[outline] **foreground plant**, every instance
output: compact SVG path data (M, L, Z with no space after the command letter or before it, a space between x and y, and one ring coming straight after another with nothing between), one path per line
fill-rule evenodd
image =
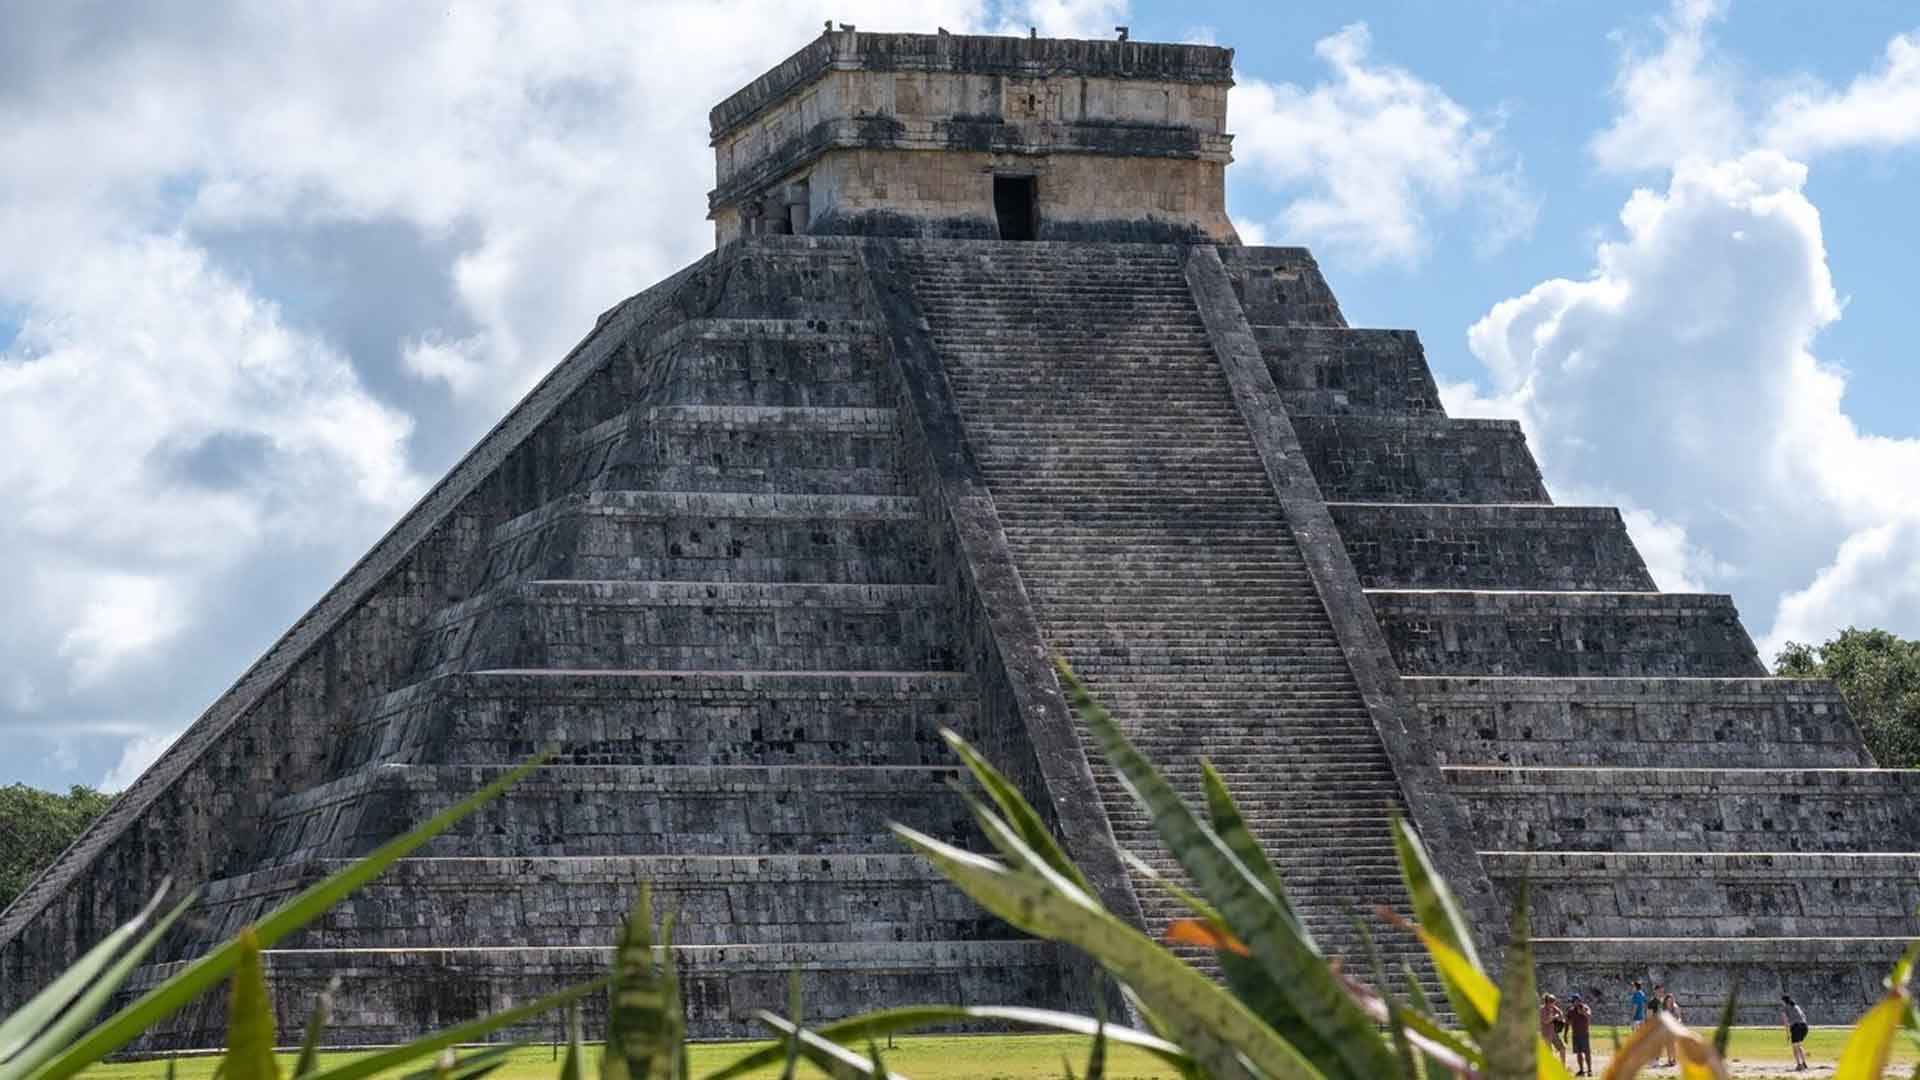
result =
M1128 862L1182 901L1192 915L1165 928L1169 940L1213 948L1225 979L1222 986L1104 908L1087 881L1011 783L951 731L943 734L993 805L963 794L999 858L988 858L896 824L894 831L978 903L1027 933L1080 948L1114 977L1148 1030L1104 1026L1104 1037L1148 1048L1191 1080L1426 1080L1448 1076L1485 1080L1558 1080L1569 1074L1538 1033L1537 998L1524 885L1517 903L1500 982L1489 975L1453 895L1408 823L1393 821L1396 853L1416 921L1386 911L1383 916L1420 937L1460 1030L1440 1019L1410 967L1402 971L1405 993L1394 995L1376 954L1369 984L1323 953L1289 899L1283 882L1250 832L1215 769L1202 762L1205 815L1192 810L1065 665L1057 661L1060 677L1099 748L1193 883L1193 893L1157 876L1138 858ZM1730 999L1711 1041L1664 1015L1618 1047L1605 1076L1611 1080L1633 1077L1671 1051L1685 1080L1727 1080L1725 1051L1735 1003ZM1878 1080L1896 1034L1920 1028L1907 986L1919 942L1887 979L1888 995L1853 1029L1836 1075L1843 1080ZM877 1011L820 1028L820 1037L845 1043L955 1020L1001 1019L1059 1030L1093 1030L1098 1022L1083 1016L1016 1017L1011 1010L917 1007ZM732 1077L773 1060L762 1053L721 1075Z
M876 1042L892 1034L953 1024L1025 1027L1091 1037L1085 1080L1103 1080L1109 1044L1138 1047L1190 1080L1557 1080L1569 1074L1537 1034L1536 993L1524 885L1516 907L1501 982L1488 975L1457 903L1410 826L1394 820L1393 840L1415 919L1381 913L1424 943L1459 1031L1441 1020L1409 966L1398 995L1369 944L1372 982L1355 977L1316 943L1217 773L1203 761L1204 816L1190 808L1062 663L1059 673L1098 745L1195 886L1191 893L1129 855L1130 863L1181 901L1192 915L1163 928L1166 940L1215 950L1224 985L1104 908L1086 877L1011 782L952 731L942 733L987 798L961 792L999 859L970 852L896 824L893 831L977 902L1026 933L1081 949L1111 974L1142 1029L1073 1013L1005 1006L914 1005L881 1010L807 1029L795 975L787 1016L758 1016L778 1041L702 1078L728 1080L771 1067L790 1080L804 1067L836 1079L904 1077L886 1067ZM510 786L544 761L542 756L317 885L97 1025L94 1018L192 901L191 895L161 914L162 894L0 1025L0 1080L63 1080L116 1051L223 979L230 978L225 1080L280 1080L275 1023L261 952ZM567 1008L569 1040L559 1080L584 1080L587 1066L577 1003L603 988L609 995L601 1080L688 1080L685 1011L672 958L673 916L656 923L651 891L643 885L605 977L324 1070L318 1064L334 991L318 995L292 1076L298 1080L356 1080L433 1060L406 1080L477 1080L500 1067L521 1044L490 1045L459 1056L454 1049L554 1009ZM1728 1080L1725 1052L1735 1004L1729 999L1714 1039L1706 1039L1663 1014L1617 1047L1606 1080L1626 1080L1671 1053L1684 1080ZM1852 1029L1835 1076L1841 1080L1879 1080L1898 1034L1920 1032L1908 984L1920 947L1916 941L1886 979L1887 993Z

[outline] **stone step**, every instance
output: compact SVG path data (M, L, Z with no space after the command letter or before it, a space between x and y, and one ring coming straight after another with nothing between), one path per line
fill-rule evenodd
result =
M1523 876L1530 881L1534 934L1550 937L1627 937L1730 938L1815 936L1920 937L1920 853L1850 853L1742 852L1735 853L1482 851L1479 856L1491 879L1511 891Z
M928 585L634 581L535 581L494 589L437 613L420 632L415 669L421 676L500 668L704 670L947 670L953 667L943 589Z
M886 827L896 821L953 841L973 834L965 804L943 788L961 772L949 767L824 766L549 766L544 766L422 849L427 855L453 857L524 857L628 855L896 853L902 849ZM355 858L497 778L508 767L381 764L277 800L266 827L261 865L272 866L323 858Z
M908 584L931 582L933 572L918 499L905 496L604 491L565 496L494 530L479 587L530 579L580 579Z
M812 855L404 858L281 946L295 949L599 946L617 938L642 882L652 886L656 911L677 912L675 941L684 945L750 945L789 942L887 942L1016 939L1022 936L952 887L923 857L905 854ZM210 882L202 892L198 915L208 920L207 941L227 940L295 894L349 863L324 858Z
M1747 1025L1779 1027L1778 992L1792 993L1815 1025L1848 1025L1884 996L1884 978L1910 937L1661 937L1636 935L1627 937L1535 938L1534 945L1539 989L1563 995L1578 991L1595 1002L1597 1025L1629 1025L1625 979L1638 978L1648 985L1663 981L1681 1002L1687 1021L1699 1028L1715 1022L1737 979L1741 989L1735 1022Z
M1463 420L1431 416L1384 417L1370 416L1294 416L1293 426L1324 497L1334 501L1471 503L1547 503L1551 501L1518 423L1504 420Z
M1767 674L1729 596L1722 594L1452 590L1370 590L1366 592L1403 675L1613 676L1761 676Z
M1363 586L1371 588L1484 588L1587 591L1597 590L1654 591L1656 587L1615 507L1358 503L1330 503L1329 508Z
M814 492L889 494L902 492L893 408L855 408L676 405L642 407L583 432L572 444L570 474L576 487L588 484L600 489Z
M1067 966L1056 946L1043 941L828 942L676 946L674 956L689 1026L709 1038L760 1039L766 1030L753 1018L760 1009L785 1013L789 972L799 971L810 1022L822 1023L868 1010L876 1003L936 1001L1005 1003L1057 1008L1064 1002L1082 1003L1085 992L1063 984ZM437 1030L512 1007L605 974L611 961L609 946L567 948L471 948L370 950L267 950L263 960L279 1031L299 1031L316 997L337 974L347 989L337 996L328 1030L333 1046L390 1044L397 1020L411 1031ZM154 1027L147 1048L158 1051L223 1045L225 995L209 994ZM496 1040L546 1043L564 1036L555 1016L541 1016L495 1033ZM141 994L182 969L178 963L144 965L128 982L129 992ZM606 995L583 998L583 1027L604 1031Z
M689 323L687 329L668 335L653 348L670 351L671 357L643 393L667 404L855 407L887 406L895 397L881 325L873 322L848 320L706 319Z
M1624 768L1445 766L1441 771L1479 828L1478 843L1487 850L1554 851L1677 851L1910 852L1920 831L1920 770L1715 768Z
M440 676L385 695L355 713L352 723L335 741L334 770L342 771L382 761L472 765L526 759L546 747L556 750L555 764L612 765L831 765L850 763L941 766L954 760L938 734L940 727L978 733L978 692L971 676L958 673L615 671L496 670Z
M1294 326L1254 326L1253 332L1269 371L1291 415L1376 415L1380 416L1441 415L1445 412L1417 335L1413 331Z
M1768 678L1573 678L1429 676L1403 679L1442 763L1469 764L1678 767L1847 767L1874 765L1837 689L1828 681Z

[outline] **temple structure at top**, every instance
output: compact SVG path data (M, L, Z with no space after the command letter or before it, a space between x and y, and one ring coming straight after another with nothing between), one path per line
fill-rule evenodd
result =
M720 245L744 236L779 234L853 234L932 238L1239 242L1225 209L1224 172L1232 158L1226 116L1233 50L1205 45L937 34L867 33L850 26L828 32L714 108L709 116L717 179L708 201Z

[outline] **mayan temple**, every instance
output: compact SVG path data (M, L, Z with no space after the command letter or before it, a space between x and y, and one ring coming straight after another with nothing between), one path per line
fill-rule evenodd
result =
M1203 755L1220 766L1330 954L1355 948L1346 906L1405 905L1386 827L1391 812L1410 814L1489 939L1500 936L1513 883L1531 879L1543 988L1588 992L1619 1021L1628 978L1664 979L1698 1015L1743 977L1747 1022L1773 1022L1772 995L1785 987L1839 1022L1866 1008L1901 940L1920 933L1920 778L1876 767L1830 685L1770 678L1728 596L1658 592L1615 509L1554 504L1517 423L1449 418L1413 332L1351 328L1306 249L1241 245L1225 209L1232 50L1201 45L829 31L711 110L716 250L616 307L0 918L0 1010L134 912L166 873L203 889L198 911L135 983L147 986L320 876L441 809L549 743L559 759L268 956L284 1032L338 974L337 1042L390 1043L596 974L641 880L681 910L678 956L697 1037L747 1036L800 970L811 1020L916 1000L1090 1008L1095 981L1075 956L1007 929L950 888L886 832L889 820L978 846L939 727L957 728L1024 785L1117 912L1152 925L1172 914L1162 892L1130 877L1114 843L1170 868L1144 818L1089 749L1048 662L1064 654L1141 743L1191 788ZM221 1041L223 1004L213 995L149 1037L150 1049Z

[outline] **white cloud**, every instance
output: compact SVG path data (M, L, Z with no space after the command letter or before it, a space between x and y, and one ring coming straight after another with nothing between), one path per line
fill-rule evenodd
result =
M180 735L184 729L177 729L168 732L137 736L127 742L117 761L104 775L97 787L104 792L119 792L132 784L147 768L151 766Z
M1726 0L1674 0L1669 13L1655 22L1664 35L1659 47L1650 54L1628 47L1612 90L1620 109L1612 124L1589 143L1590 152L1604 169L1621 172L1667 168L1682 160L1723 158L1746 147L1746 119L1736 103L1737 73L1717 52L1708 28L1726 13Z
M1436 86L1402 68L1372 60L1367 26L1358 22L1316 43L1315 52L1332 71L1332 80L1311 87L1244 80L1237 86L1230 107L1240 176L1291 196L1275 227L1293 242L1306 242L1359 263L1415 263L1429 250L1431 212L1471 207L1480 219L1484 247L1496 247L1530 230L1539 210L1498 138L1497 123L1475 115Z
M1469 346L1493 376L1491 389L1448 388L1449 404L1465 400L1520 416L1556 492L1592 493L1626 506L1631 529L1663 586L1732 589L1743 598L1748 618L1811 633L1812 612L1835 613L1888 586L1869 571L1898 569L1898 558L1846 554L1891 523L1920 521L1920 507L1910 498L1912 477L1920 474L1920 442L1863 435L1841 408L1845 379L1812 352L1815 335L1842 314L1827 264L1818 211L1803 194L1806 168L1772 151L1755 151L1725 162L1681 162L1665 191L1636 190L1621 213L1622 237L1598 244L1591 273L1581 279L1553 279L1496 306L1469 330ZM1807 568L1831 561L1838 550L1842 556L1805 600L1775 601L1805 584ZM1920 630L1920 609L1895 605L1887 611L1911 619L1906 631Z
M1124 0L1017 0L1004 13L995 33L1025 36L1031 28L1044 37L1054 37L1103 39L1115 37L1115 26L1127 23L1130 5Z
M1908 636L1920 625L1920 516L1860 530L1843 541L1834 557L1806 586L1781 597L1776 620L1765 641L1769 657L1788 641L1817 644L1831 637L1836 630L1851 626L1866 628L1903 628Z
M712 178L705 110L818 34L827 15L873 29L977 28L992 20L981 0L949 0L908 10L877 0L836 0L831 4L584 1L563 5L481 4L264 9L216 1L179 13L42 4L10 12L0 57L0 302L18 337L0 337L0 427L14 450L0 459L0 556L14 569L0 620L0 650L10 669L0 690L0 728L83 747L82 769L103 771L127 734L171 730L203 708L476 435L591 327L597 314L711 247L704 197ZM1042 20L1103 19L1122 5L1048 3ZM419 312L370 338L368 312ZM371 255L342 255L333 238L376 237Z
M1896 35L1886 46L1883 63L1877 71L1856 78L1843 92L1817 84L1794 91L1775 103L1764 136L1767 144L1800 155L1855 148L1883 149L1910 144L1920 139L1920 35Z

